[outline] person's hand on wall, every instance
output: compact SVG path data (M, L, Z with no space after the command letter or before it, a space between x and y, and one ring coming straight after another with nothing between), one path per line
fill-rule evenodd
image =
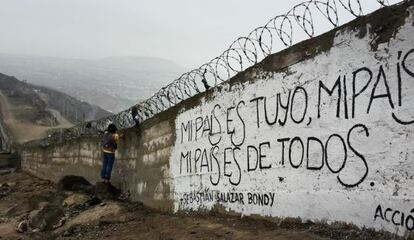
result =
M124 140L125 138L125 134L117 134L119 135L119 139L120 139Z

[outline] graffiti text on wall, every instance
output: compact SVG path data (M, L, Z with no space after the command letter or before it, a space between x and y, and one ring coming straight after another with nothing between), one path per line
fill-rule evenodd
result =
M384 208L380 205L378 205L375 211L374 220L375 221L382 219L381 220L394 225L395 226L399 226L404 227L408 230L410 231L414 230L414 208L408 213L399 210L395 210L391 208Z
M211 190L207 188L199 191L192 191L187 193L183 193L180 199L179 203L182 210L187 206L195 203L200 205L211 202L212 203L233 203L243 205L247 205L268 206L273 207L275 198L275 193L271 192L262 193L250 192L245 193L241 192L235 192L231 191L227 192L222 192L215 190Z
M235 186L239 185L243 178L243 173L248 172L263 171L280 166L285 166L293 169L304 167L310 171L317 171L327 169L334 174L341 185L347 187L355 187L362 183L368 175L369 169L366 157L357 142L364 138L369 140L370 132L369 128L361 123L356 123L346 131L341 133L332 133L327 137L309 136L284 136L266 140L255 144L246 144L246 126L253 124L258 129L265 127L282 128L289 123L301 127L309 127L315 120L323 118L324 100L336 101L334 112L336 118L353 120L360 114L370 114L373 106L380 103L383 109L389 109L394 120L397 124L406 125L414 123L414 119L403 119L395 109L404 105L403 86L405 78L414 78L414 69L410 69L407 63L407 58L414 56L414 49L404 52L398 50L395 68L397 72L390 73L389 67L381 64L374 68L361 67L347 74L342 74L335 78L334 84L327 84L322 80L317 81L317 104L313 105L309 104L311 98L306 85L298 86L284 92L280 92L271 97L265 96L255 96L251 99L238 101L232 106L217 104L212 108L210 114L185 121L180 123L179 136L181 144L196 142L200 139L207 137L210 145L181 152L179 159L179 173L183 175L210 173L210 181L212 185L217 185L222 181L226 181ZM342 170L349 167L353 164L364 170L358 176L346 177L341 176ZM231 144L225 147L221 143L224 138L229 138ZM249 115L243 114L244 109L255 109ZM312 158L310 152L319 152L318 159ZM369 95L369 101L360 101L362 95ZM272 150L278 152L277 156L268 154ZM390 88L390 84L398 87L394 92ZM352 154L354 161L349 161ZM387 76L397 76L396 79ZM255 115L252 119L251 114Z

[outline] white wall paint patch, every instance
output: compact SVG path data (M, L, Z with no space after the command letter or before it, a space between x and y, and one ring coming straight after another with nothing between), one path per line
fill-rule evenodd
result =
M338 34L331 49L313 58L290 66L286 73L260 73L261 78L232 87L231 92L226 85L221 92L215 92L213 97L195 108L183 111L176 119L176 141L170 163L175 210L189 210L210 209L217 204L245 215L255 214L279 217L299 217L305 220L343 221L361 226L387 230L401 235L414 230L414 109L414 29L411 18L407 18L407 23L401 27L389 43L379 45L377 51L373 52L370 45L372 35L357 39L355 31L344 31Z

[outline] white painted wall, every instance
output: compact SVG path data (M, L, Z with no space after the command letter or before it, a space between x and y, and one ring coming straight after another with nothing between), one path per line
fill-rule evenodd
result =
M373 37L368 34L360 40L353 31L348 29L338 33L330 50L315 57L290 66L286 73L259 72L255 81L232 86L224 85L223 90L214 92L214 96L193 109L183 109L176 120L177 138L171 159L172 190L174 194L175 210L189 210L210 209L217 203L229 210L246 215L255 214L278 217L299 217L304 220L325 221L343 221L361 226L383 229L402 235L412 231L414 225L414 123L400 124L392 115L403 121L414 121L414 29L411 16L389 43L379 45L375 52L370 45ZM286 124L266 124L262 100L258 102L259 124L257 120L257 102L251 100L258 97L266 97L268 117L274 119L277 93L285 105L290 92L294 107L289 107ZM254 146L258 149L262 142L262 167L248 172L248 151ZM331 97L322 89L319 95L319 81L329 88L333 87L339 76L341 84L340 115L336 116L338 95L337 88ZM353 94L363 89L369 78L367 71L361 70L355 77L355 91L353 91L353 72L364 67L372 71L372 79L363 92L355 98L355 116L352 117ZM265 197L269 202L263 205L249 201L249 195ZM308 158L306 153L308 137L314 137L320 140L327 151L324 155L318 142L310 140ZM217 195L234 193L232 203L217 200ZM301 164L302 149L299 140L294 140L291 150L291 164L289 158L289 145L294 137L299 137L304 145L303 160ZM188 141L188 133L181 127L192 120L192 140ZM179 156L191 152L191 171L187 170L187 161ZM284 119L286 112L279 107L278 121ZM250 163L254 166L257 159L251 150ZM304 117L305 99L302 88L306 91L308 104ZM317 167L323 160L322 169L310 169L306 165ZM289 137L285 144L284 152L280 140ZM293 118L297 120L304 118L303 122L295 123L291 116L291 109ZM373 101L368 114L367 111L371 97ZM348 118L345 117L345 104L348 109ZM200 118L207 119L202 125ZM320 106L320 117L318 117L318 106ZM344 163L344 152L348 154ZM403 217L404 226L399 225ZM390 86L388 96L386 85ZM213 198L205 197L212 193ZM346 84L347 95L344 100ZM292 97L296 88L297 94Z

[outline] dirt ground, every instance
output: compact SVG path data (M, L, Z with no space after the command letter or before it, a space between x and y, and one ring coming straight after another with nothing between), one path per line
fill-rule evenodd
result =
M8 173L0 169L0 239L13 239L17 240L38 239L115 239L119 240L134 239L163 239L167 240L180 239L265 239L281 240L342 239L400 239L390 234L357 229L346 225L339 225L328 226L312 223L303 223L293 220L285 220L278 223L244 217L226 216L214 212L203 215L170 214L147 208L140 203L133 203L121 198L109 200L86 192L61 190L59 186L50 182L36 178L20 171Z

